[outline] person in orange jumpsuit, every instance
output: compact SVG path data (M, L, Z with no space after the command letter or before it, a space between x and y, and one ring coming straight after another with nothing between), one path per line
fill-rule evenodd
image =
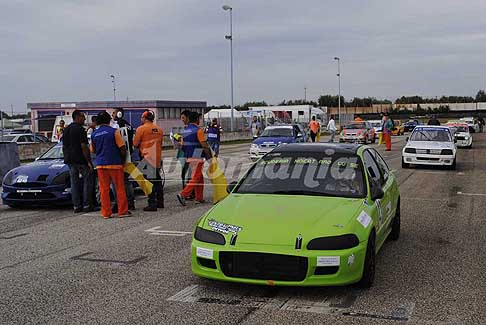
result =
M127 151L124 141L119 131L110 126L110 115L105 111L97 114L97 124L99 127L91 134L91 151L96 154L96 167L98 176L101 200L101 213L104 219L111 218L112 212L110 197L110 185L112 181L116 192L118 211L118 216L123 217L131 215L128 209L128 204L124 182L124 178L123 165L126 159Z

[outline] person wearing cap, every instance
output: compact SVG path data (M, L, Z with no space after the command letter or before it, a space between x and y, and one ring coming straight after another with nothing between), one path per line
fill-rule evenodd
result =
M185 201L194 190L195 193L195 200L196 204L204 202L203 198L204 190L204 180L202 172L204 162L204 158L208 159L212 159L212 154L206 141L203 130L199 126L201 114L196 112L191 112L189 115L189 124L185 127L183 137L183 149L188 163L191 169L191 179L181 193L177 194L177 198L182 206L186 205Z
M134 147L139 149L142 160L146 167L142 171L144 174L146 179L153 183L153 188L151 193L148 197L148 206L143 209L145 211L157 211L158 208L164 208L164 199L162 181L160 174L162 154L163 135L163 131L160 127L153 123L155 118L154 113L150 111L146 111L142 114L141 119L142 125L137 130L133 142Z
M128 210L128 205L124 183L123 165L126 160L127 150L125 144L119 131L110 126L110 115L105 111L98 114L96 119L98 127L91 135L91 151L96 154L96 167L98 176L101 200L101 213L104 219L110 218L112 214L110 195L110 185L113 181L117 194L118 217L130 216L131 214Z

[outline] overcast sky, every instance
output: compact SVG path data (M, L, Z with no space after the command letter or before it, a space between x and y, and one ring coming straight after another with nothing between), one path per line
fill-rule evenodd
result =
M11 103L17 111L25 111L27 102L49 101L112 100L110 74L116 74L118 99L204 100L213 105L229 103L229 42L223 37L229 31L229 16L221 7L225 2L233 7L235 80L235 104L256 100L276 104L282 100L303 98L306 86L308 99L315 99L322 93L337 94L336 63L333 56L342 57L342 94L347 98L369 96L392 99L402 95L420 95L430 97L445 95L475 95L478 89L486 87L486 0L410 0L404 1L380 0L302 1L276 0L55 0L0 0L0 108L8 110Z

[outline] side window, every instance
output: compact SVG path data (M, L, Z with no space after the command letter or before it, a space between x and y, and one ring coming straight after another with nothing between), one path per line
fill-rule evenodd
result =
M26 142L27 142L27 140L26 136L21 136L19 137L17 142L21 143Z
M385 183L388 179L389 175L389 169L386 163L379 153L375 150L373 149L369 149L370 152L373 157L377 163L382 173L384 181Z
M381 186L384 184L384 180L381 173L380 169L372 156L369 151L370 150L366 150L363 154L363 161L367 172L369 177L377 184Z

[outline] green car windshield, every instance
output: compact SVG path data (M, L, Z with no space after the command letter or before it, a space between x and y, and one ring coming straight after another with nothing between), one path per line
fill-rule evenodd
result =
M357 198L365 197L366 189L362 166L360 159L356 154L334 152L334 150L329 149L324 152L277 152L268 154L254 165L236 189L236 193L270 194L327 196Z

